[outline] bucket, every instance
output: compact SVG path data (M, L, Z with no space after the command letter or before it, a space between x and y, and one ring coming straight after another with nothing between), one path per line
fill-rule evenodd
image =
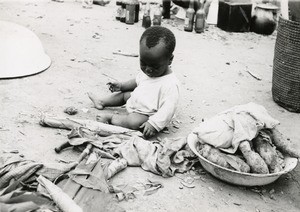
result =
M292 112L300 113L300 22L290 21L292 20L287 20L280 16L279 19L277 36L275 45L275 49L273 65L272 90L273 100L279 105Z

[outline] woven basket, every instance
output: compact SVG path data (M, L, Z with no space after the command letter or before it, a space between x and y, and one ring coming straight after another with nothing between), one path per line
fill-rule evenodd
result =
M300 112L300 23L292 21L279 17L278 29L275 47L275 51L274 58L272 86L272 93L274 101L281 106L288 110L292 112Z

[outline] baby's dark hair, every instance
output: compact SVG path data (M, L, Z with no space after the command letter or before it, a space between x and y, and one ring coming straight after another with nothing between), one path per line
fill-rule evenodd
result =
M175 48L176 42L175 36L174 35L172 31L167 28L160 26L153 26L148 28L147 28L142 35L140 39L140 43L143 39L146 39L146 46L149 48L151 48L155 46L162 40L164 43L168 51L168 55L171 56Z

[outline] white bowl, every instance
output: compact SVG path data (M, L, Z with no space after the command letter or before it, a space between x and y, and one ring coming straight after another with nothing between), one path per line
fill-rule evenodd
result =
M0 73L0 78L12 78L32 75L41 72L45 70L49 67L51 63L51 59L45 52L42 44L40 40L34 32L25 27L11 22L5 21L0 20Z
M232 184L244 186L260 186L272 183L276 180L282 175L287 173L293 170L297 165L298 159L286 156L284 159L285 163L285 167L282 171L275 173L267 174L263 174L245 173L232 170L225 168L213 163L206 159L197 152L196 147L198 140L188 139L188 144L191 149L199 158L199 160L204 169L217 178L221 180Z

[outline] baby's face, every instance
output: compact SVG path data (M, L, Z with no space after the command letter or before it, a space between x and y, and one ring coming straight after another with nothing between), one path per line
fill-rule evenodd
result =
M172 61L172 56L170 57L167 53L167 51L163 42L161 42L155 46L151 48L146 47L146 42L144 38L140 44L140 65L141 69L147 76L152 77L160 77L165 75L169 73L170 72L169 67Z

